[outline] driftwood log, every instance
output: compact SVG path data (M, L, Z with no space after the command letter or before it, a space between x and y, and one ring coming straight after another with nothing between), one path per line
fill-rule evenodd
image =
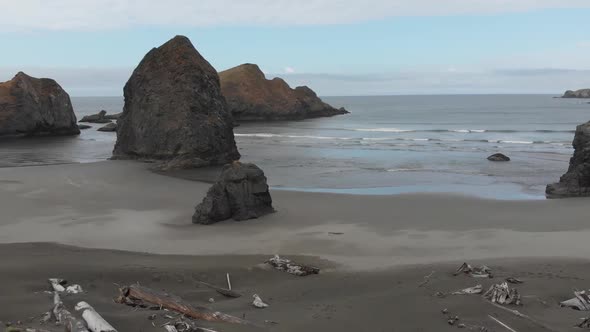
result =
M92 306L85 302L80 302L75 307L76 311L82 312L82 316L86 322L90 331L95 332L117 332L117 330L113 327L96 312Z
M63 324L66 332L89 332L84 322L80 320L75 317L67 310L60 297L57 291L54 294L54 304L53 313L56 319L57 323Z
M284 271L291 274L298 276L307 276L313 274L319 274L320 269L316 267L297 264L288 259L282 258L278 255L274 256L265 263L269 264L278 270Z
M120 288L120 294L115 302L135 306L147 303L159 306L159 307L178 312L190 318L214 322L224 322L238 324L245 324L250 325L251 323L240 318L212 310L204 307L194 306L186 302L179 297L174 295L156 291L149 288L137 285L133 285Z
M216 286L199 280L196 281L201 284L214 290L220 294L231 298L238 298L242 296L243 295L230 289L228 289Z

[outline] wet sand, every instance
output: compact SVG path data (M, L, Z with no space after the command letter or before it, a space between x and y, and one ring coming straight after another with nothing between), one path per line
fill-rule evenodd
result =
M263 326L253 330L294 331L360 331L451 331L440 311L445 307L471 325L486 326L492 331L502 331L487 315L492 314L519 331L544 331L528 322L494 308L477 296L449 297L441 299L432 295L437 291L445 292L482 283L486 287L506 276L513 275L527 280L520 288L525 298L525 307L517 308L555 331L568 331L584 313L558 308L557 303L570 297L573 288L588 289L590 279L588 205L587 199L539 201L499 201L440 194L422 194L387 196L362 196L278 191L272 192L277 213L260 219L238 223L229 221L210 226L190 225L193 207L204 195L210 184L151 173L146 164L110 161L101 163L0 169L0 256L0 321L25 320L46 311L51 301L41 291L47 289L46 278L58 276L82 284L89 292L83 296L123 331L156 331L146 317L151 313L133 310L111 303L118 284L139 282L143 285L170 290L197 304L205 304L215 293L195 286L194 276L223 285L225 272L230 272L235 279L235 287L247 295L237 300L216 299L213 308L248 318ZM301 278L259 267L260 263L275 253L292 256L322 267L323 274ZM489 265L499 274L495 280L477 280L449 275L462 260ZM268 309L256 310L248 304L256 292L272 305ZM428 288L417 286L430 271L436 271ZM239 326L215 326L222 331L248 331L252 329ZM278 325L265 326L264 320L279 321ZM215 177L213 173L200 175L205 180ZM84 249L48 243L56 243L94 249Z

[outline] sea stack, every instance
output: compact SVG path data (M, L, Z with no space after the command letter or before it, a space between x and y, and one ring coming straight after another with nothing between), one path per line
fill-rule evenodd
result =
M560 179L558 183L548 185L546 189L546 194L548 198L580 197L590 196L590 122L578 126L575 135L573 146L575 150L573 156L570 160L569 169Z
M56 81L46 78L34 78L20 71L12 80L0 84L0 136L7 135L23 135L27 136L42 135L76 135L80 133L69 95L60 86Z
M343 108L337 109L323 102L312 89L304 86L293 89L281 78L275 78L271 80L267 80L264 74L256 64L243 64L220 73L222 92L235 119L239 121L292 120L331 116L350 113Z
M233 128L233 120L222 95L217 72L198 52L187 37L177 36L161 46L153 49L144 57L124 87L125 104L122 116L118 119L117 140L113 154L113 159L138 159L164 162L163 168L187 168L225 164L240 158L234 139Z
M236 162L224 166L218 181L210 188L205 198L196 208L194 215L192 219L194 224L210 224L229 219L239 221L256 218L274 212L272 205L272 200L264 173L260 168L253 164Z
M567 90L562 97L563 98L590 98L590 89L582 89L574 91L570 90Z

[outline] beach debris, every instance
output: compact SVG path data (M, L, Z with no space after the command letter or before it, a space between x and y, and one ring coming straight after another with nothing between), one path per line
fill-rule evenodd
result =
M463 263L457 270L453 275L456 276L461 274L465 274L475 278L493 278L492 270L488 267L484 265L483 265L479 267L473 267L469 264L467 263Z
M205 281L195 280L199 283L214 290L220 294L231 298L238 298L242 296L243 295L230 289L228 289L220 287L204 282Z
M440 311L442 312L440 313L444 314L448 314L449 310L446 308Z
M84 292L82 288L79 284L75 284L68 286L67 285L68 282L66 280L58 278L50 278L48 280L52 288L55 292L63 293L64 292L70 294L76 294Z
M85 320L89 330L93 332L117 332L117 330L113 327L101 316L95 310L91 305L86 302L82 301L75 306L75 310L81 312L83 319Z
M54 294L53 302L54 306L53 309L53 313L56 319L56 322L60 324L65 326L66 331L75 332L89 332L85 322L77 318L67 309L61 300L59 293L56 291ZM44 320L47 314L44 315Z
M295 263L290 260L285 258L281 258L278 254L274 256L265 263L269 264L278 270L284 271L291 274L298 276L307 276L313 274L319 274L320 270L319 268L311 266L300 265Z
M424 276L424 279L422 283L418 285L419 288L422 287L426 286L430 281L435 272L436 271L432 271L429 275Z
M504 323L498 319L490 315L488 315L488 317L503 327L512 332L518 332L512 328Z
M228 287L229 290L232 290L232 287L229 273L226 273L226 275Z
M149 315L148 318L147 316L148 320L154 320L158 317L157 316L156 314L151 314L153 315Z
M162 326L169 332L217 332L217 331L210 329L202 327L197 326L193 321L186 319L181 318L174 322L167 322Z
M179 297L175 295L157 291L151 289L140 285L132 285L123 287L119 289L120 294L114 302L134 306L145 306L149 304L158 306L162 309L166 309L180 313L188 317L196 319L214 322L225 322L239 324L252 324L240 318L209 309L204 307L194 306L186 302Z
M215 299L213 298L209 298L208 302L211 303L215 303Z
M454 325L458 320L459 322L459 317L457 316L452 316L454 317L449 317L447 321L449 325Z
M513 277L509 277L504 280L507 282L513 284L521 284L525 282L520 279Z
M581 318L582 322L576 325L576 327L590 329L590 318Z
M481 294L483 291L483 286L479 284L478 285L453 292L452 295L464 295Z
M506 282L502 282L504 283L492 285L489 289L483 296L487 299L494 303L505 305L511 305L509 304L517 305L521 305L521 297L516 288L511 289Z
M575 297L569 300L564 301L560 303L560 306L565 307L567 307L582 311L589 311L590 309L590 298L586 291L574 291L574 293Z
M253 296L254 299L253 304L256 308L265 308L269 306L269 305L263 302L259 295L255 294Z

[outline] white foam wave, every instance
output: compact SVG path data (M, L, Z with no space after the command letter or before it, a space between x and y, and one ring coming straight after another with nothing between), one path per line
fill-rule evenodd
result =
M352 129L355 131L366 132L390 132L397 133L412 132L415 130L407 130L395 128L369 128L365 129L360 128L356 129Z

